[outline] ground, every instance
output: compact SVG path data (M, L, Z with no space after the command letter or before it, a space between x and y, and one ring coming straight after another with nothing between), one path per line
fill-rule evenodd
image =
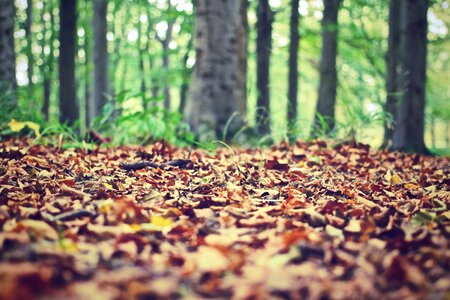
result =
M325 142L298 142L294 145L283 144L265 149L221 148L214 152L198 149L176 148L161 142L145 147L128 147L64 150L57 146L33 145L31 140L13 139L0 144L0 299L197 299L201 298L272 299L450 299L450 158L375 151L364 145L350 144L333 145Z

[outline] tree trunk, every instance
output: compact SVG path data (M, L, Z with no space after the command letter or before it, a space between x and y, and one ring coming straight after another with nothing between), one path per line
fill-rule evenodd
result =
M153 20L151 18L151 8L148 4L146 7L146 12L149 20L147 32L148 37L146 45L146 51L148 55L149 79L150 79L149 86L151 93L152 102L152 106L157 105L156 99L158 98L159 92L158 71L155 65L155 60L153 54L150 50L151 49L150 42L151 41L150 36L150 32L154 32L157 37L156 31L154 28Z
M256 47L257 61L257 76L256 81L258 97L257 100L257 118L256 122L258 131L262 135L270 133L270 60L272 44L272 27L273 13L271 10L268 0L260 0L257 9L257 21L256 25L257 33Z
M299 32L299 0L291 0L290 34L289 57L288 68L289 66L288 81L288 98L289 102L288 107L288 120L291 126L295 126L297 118L297 111L298 79L298 61L299 39L300 39Z
M15 10L14 1L10 0L0 0L0 75L0 93L2 97L2 101L5 105L2 109L3 111L7 109L9 110L15 107L17 103L16 92L17 88L16 75L16 63L15 65L16 58L14 42L14 24Z
M26 39L27 43L26 51L27 59L27 64L28 90L30 99L33 99L33 87L34 87L33 83L34 59L33 55L32 34L31 30L33 14L33 0L27 0L26 16L25 27L24 25Z
M170 110L171 102L171 98L168 78L169 74L169 66L170 62L169 51L169 45L172 39L172 36L174 20L170 18L167 22L167 28L166 33L164 39L161 39L156 33L156 36L161 43L163 49L162 60L162 67L165 73L164 80L164 87L163 91L164 95L164 107L166 110ZM173 7L172 6L170 0L167 0L168 6L167 11L169 15Z
M155 63L152 55L150 53L149 58L149 65L151 72L151 92L153 100L154 100L155 102L159 95L159 84L157 76L154 74L157 72L155 67ZM156 105L156 101L154 104Z
M42 15L41 13L42 31L43 37L41 41L41 55L43 63L41 67L42 71L43 81L43 102L41 110L45 120L49 121L49 113L50 103L51 89L52 85L51 84L52 80L54 57L54 49L55 29L54 27L55 23L53 11L53 4L51 3L49 4L43 1ZM47 31L44 16L47 11L50 15L50 29L51 35L48 41L45 38ZM45 46L47 43L49 46L49 52L47 56L45 53Z
M98 116L102 111L103 107L107 103L109 94L108 83L108 60L107 41L106 37L107 31L107 20L106 20L108 1L106 0L94 0L93 4L94 4L93 31L94 29L93 42L94 74L94 116Z
M59 59L59 102L60 114L59 116L60 122L72 125L76 122L79 117L79 113L76 95L75 70L76 40L76 0L60 0L60 29L59 38L60 42Z
M186 108L186 115L193 131L205 138L214 137L222 137L227 140L242 127L246 113L246 81L247 59L247 0L220 1L216 0L197 0L196 5L196 27L195 31L196 53L196 66L193 73L190 91L190 98Z
M386 59L387 59L387 64L386 87L387 97L384 109L385 109L385 113L389 114L391 118L386 120L384 124L384 139L382 148L387 148L391 146L394 129L394 124L392 124L391 120L395 120L396 113L396 109L400 99L400 88L398 84L398 78L400 51L399 53L400 41L400 0L390 0L389 9L389 25L388 48Z
M145 73L144 54L146 50L144 46L144 49L142 45L143 44L142 37L143 37L142 30L142 24L140 19L141 13L141 4L139 4L139 10L138 8L139 15L137 27L138 37L137 41L138 45L137 47L138 53L138 62L139 70L141 78L140 89L142 101L142 105L145 110L147 106L146 99L146 84L145 77L146 79ZM147 39L148 41L148 36Z
M84 42L83 46L85 54L84 75L84 79L85 117L85 128L90 129L95 117L94 110L95 112L95 104L92 95L92 58L92 46L91 42L93 38L92 37L92 30L87 27L91 26L90 22L86 21L84 24L85 31ZM87 0L84 4L84 9L89 12L92 8ZM87 15L87 19L90 17Z
M429 4L428 0L401 0L401 41L400 50L401 54L400 65L400 86L404 89L400 104L397 111L396 120L396 124L393 135L393 149L421 153L427 153L424 141L424 120L425 98L426 68L427 42L427 13Z
M193 44L193 40L192 35L188 43L186 52L185 53L183 57L183 66L184 68L182 74L182 82L180 90L180 102L178 111L182 114L184 112L186 104L187 97L187 93L189 89L189 78L191 77L192 73L192 68L189 68L187 64L189 58L189 54L192 49Z
M337 83L336 61L337 53L338 16L339 7L341 2L340 0L324 0L324 8L322 22L322 45L320 65L320 78L318 94L318 100L316 110L316 114L314 123L313 136L317 136L317 134L329 134L333 129L335 125L335 110ZM319 122L322 118L325 122Z
M109 69L109 77L112 83L110 87L110 91L114 99L123 92L125 87L124 76L123 76L127 69L126 60L122 60L124 70L119 78L119 72L117 72L121 63L121 59L124 55L121 50L122 37L125 37L126 28L127 24L124 22L114 22L112 29L114 37L114 44L112 52L112 61L111 65L115 67ZM112 12L114 16L119 14L120 10L125 6L124 11L125 9L124 15L119 18L121 21L130 19L130 9L126 6L128 2L122 1L114 2L114 8Z

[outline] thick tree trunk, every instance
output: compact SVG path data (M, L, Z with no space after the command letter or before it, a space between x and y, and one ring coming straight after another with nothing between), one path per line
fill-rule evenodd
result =
M317 136L317 133L322 133L329 134L333 129L335 125L335 110L337 83L336 61L337 53L338 16L339 7L341 2L340 0L324 0L324 8L322 22L322 45L320 65L320 78L318 94L318 99L314 124L313 136ZM319 121L322 117L325 123Z
M291 0L290 34L289 57L288 68L289 66L288 81L288 120L291 126L295 126L296 121L297 117L297 111L298 79L298 61L299 39L300 39L299 32L299 0Z
M108 86L108 60L107 41L106 37L107 31L107 20L106 20L108 1L106 0L93 0L94 8L93 27L94 31L93 40L94 75L94 116L98 116L101 112L105 104L107 103L109 94L110 94Z
M397 112L396 119L396 123L393 135L393 149L421 153L427 153L424 141L424 120L425 98L427 39L427 15L429 0L401 0L401 44L400 49L401 55L400 64L400 86L404 88L402 97Z
M60 0L60 29L59 38L60 42L59 57L59 105L60 113L59 118L62 123L67 123L71 125L75 123L79 117L79 113L76 95L75 70L76 30L76 0Z
M268 0L260 0L257 9L257 21L256 25L257 35L256 45L257 63L257 76L256 81L258 97L257 98L257 108L256 121L258 132L263 135L270 133L270 60L272 44L272 27L273 13L270 7Z
M197 0L196 5L196 27L195 31L196 53L196 64L193 74L190 91L190 98L186 108L186 115L193 131L205 138L216 137L223 137L227 140L242 127L246 113L246 81L247 59L247 0L232 0L228 1L214 0Z
M14 23L15 10L14 1L10 0L0 0L0 75L0 94L5 101L4 103L6 106L2 109L10 109L16 106L17 101L16 94L17 85L16 78L16 67L15 62L16 58L14 44Z
M32 35L33 35L31 30L33 14L33 0L27 0L26 16L25 27L24 25L26 39L27 43L26 53L27 57L27 64L28 64L27 68L28 86L28 90L30 98L33 99L33 89L34 85L33 81L34 65L33 48L32 41Z
M386 89L387 97L384 109L387 114L389 114L392 119L386 119L384 126L384 139L382 148L388 148L392 144L392 140L394 129L394 124L392 124L391 120L395 120L397 106L399 103L401 93L398 80L399 76L398 71L399 71L400 45L400 1L398 0L390 0L389 9L389 25L388 48L386 59L387 61Z

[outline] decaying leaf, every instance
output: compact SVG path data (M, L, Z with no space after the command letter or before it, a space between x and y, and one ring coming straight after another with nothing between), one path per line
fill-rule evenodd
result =
M270 148L252 149L234 148L217 150L213 153L197 149L176 148L164 142L157 142L146 147L130 147L63 150L59 147L32 145L25 138L0 142L0 167L0 299L9 299L290 299L446 299L450 285L448 274L450 223L450 159L377 151L356 143L340 144L332 148L322 141L284 143ZM17 122L12 124L14 129L29 126Z

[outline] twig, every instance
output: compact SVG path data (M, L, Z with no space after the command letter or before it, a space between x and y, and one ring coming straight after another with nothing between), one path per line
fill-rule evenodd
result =
M176 159L171 161L164 163L159 164L154 162L146 161L139 161L128 163L121 163L120 166L124 169L128 171L134 171L146 168L148 167L153 168L162 168L170 166L171 167L177 167L182 168L191 163L193 162L191 160L183 159Z

